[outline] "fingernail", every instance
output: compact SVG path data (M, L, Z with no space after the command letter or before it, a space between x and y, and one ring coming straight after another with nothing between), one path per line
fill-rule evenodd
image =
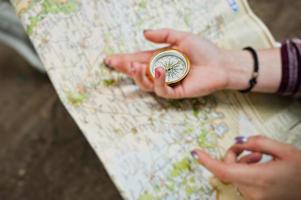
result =
M131 66L130 73L129 71L129 76L133 77L135 75L136 71L136 70L134 66Z
M143 32L144 34L149 31L151 31L151 29L144 29Z
M246 143L248 139L244 136L238 136L234 138L236 144L241 144Z
M196 151L191 151L191 155L195 160L199 160L199 157Z
M108 67L112 68L111 61L109 58L105 58L104 60L104 64Z
M160 68L156 68L155 71L155 78L157 79L161 77L161 73Z

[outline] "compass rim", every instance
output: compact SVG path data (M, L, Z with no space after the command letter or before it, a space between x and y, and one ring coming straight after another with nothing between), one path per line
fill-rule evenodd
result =
M188 74L190 70L190 61L186 55L186 54L179 50L180 49L172 48L164 48L155 52L150 60L149 64L148 65L148 73L149 77L153 80L154 79L154 75L152 72L152 67L154 63L156 56L157 58L160 54L167 53L169 52L167 51L174 52L177 54L179 54L177 55L175 55L184 61L186 66L185 73L179 79L171 81L167 81L165 82L169 85L177 83L183 80ZM182 57L184 58L181 58Z

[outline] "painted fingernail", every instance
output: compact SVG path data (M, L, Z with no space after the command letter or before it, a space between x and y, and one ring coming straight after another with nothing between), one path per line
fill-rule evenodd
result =
M133 66L131 66L129 74L129 76L133 77L134 76L136 72L136 68Z
M241 144L246 143L248 139L244 136L238 136L234 138L236 144Z
M136 71L134 70L132 70L129 75L131 77L135 76Z
M161 73L160 68L156 68L155 71L155 78L157 79L161 77Z
M199 157L196 151L191 151L191 155L195 160L199 160Z
M144 29L143 32L144 34L149 31L151 31L151 29Z
M104 60L104 64L108 67L112 68L111 60L109 58L105 58Z

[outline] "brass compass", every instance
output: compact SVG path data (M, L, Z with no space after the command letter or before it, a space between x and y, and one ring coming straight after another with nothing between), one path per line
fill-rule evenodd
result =
M163 49L163 50L156 52L153 56L149 64L148 71L149 74L152 79L155 77L155 72L156 68L161 67L165 69L166 73L166 83L169 84L174 84L179 82L184 79L187 75L190 69L190 62L188 58L185 54L180 51L176 49Z

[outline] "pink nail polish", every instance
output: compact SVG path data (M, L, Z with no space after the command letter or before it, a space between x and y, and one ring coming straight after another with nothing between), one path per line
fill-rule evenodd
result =
M129 76L133 77L136 73L136 69L133 67L131 67L129 74Z
M143 32L144 34L149 31L151 31L151 29L147 29L143 30Z
M198 155L196 151L192 151L191 154L191 155L195 160L199 160L199 159Z
M158 68L156 69L155 70L155 78L157 79L161 77L161 73L159 68Z
M111 68L112 68L112 64L110 59L106 58L104 61L105 65Z

